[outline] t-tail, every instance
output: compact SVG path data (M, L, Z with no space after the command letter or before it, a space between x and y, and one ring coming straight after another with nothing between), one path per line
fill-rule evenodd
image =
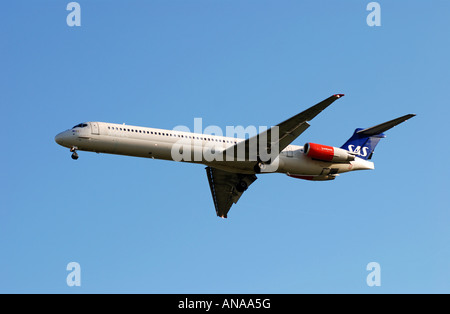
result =
M407 115L394 119L372 127L364 129L360 128L356 129L352 137L340 148L347 150L351 153L358 157L366 160L370 160L372 158L374 150L376 146L381 139L385 137L384 132L405 121L415 116L415 114L407 114Z

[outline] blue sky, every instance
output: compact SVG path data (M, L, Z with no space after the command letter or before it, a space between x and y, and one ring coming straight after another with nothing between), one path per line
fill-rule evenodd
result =
M14 1L3 4L0 14L0 99L3 135L0 222L0 292L37 293L374 293L450 293L450 270L449 191L448 94L450 84L449 1L381 1L381 27L369 27L366 23L368 1L197 1L78 1L81 6L81 27L67 27L67 1L48 1ZM204 166L82 152L78 161L71 160L69 151L53 142L55 134L83 121L104 121L170 129L180 124L193 128L194 118L203 118L203 126L274 125L335 93L347 94L316 118L310 127L294 144L302 145L308 141L340 147L357 127L368 127L411 112L418 116L389 131L374 153L375 170L345 174L331 182L307 182L278 174L262 175L230 211L228 220L216 218ZM66 264L77 261L81 266L81 287L66 286ZM381 287L367 287L366 264L377 261L381 267Z

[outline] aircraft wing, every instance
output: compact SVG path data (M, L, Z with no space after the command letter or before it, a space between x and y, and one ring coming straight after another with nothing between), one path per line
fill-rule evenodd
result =
M225 155L237 157L239 152L245 151L245 161L250 156L260 157L260 147L264 147L264 151L276 158L280 153L284 149L300 135L311 125L307 122L311 120L336 100L344 96L343 94L335 94L304 111L273 127L257 135L239 143L225 150ZM272 140L272 132L276 132L276 127L278 130L278 138L276 135ZM272 150L276 147L276 151ZM254 151L256 148L257 152Z
M227 218L227 214L232 205L236 203L244 192L257 178L255 175L233 173L210 167L206 167L206 171L215 207L217 215L218 217Z

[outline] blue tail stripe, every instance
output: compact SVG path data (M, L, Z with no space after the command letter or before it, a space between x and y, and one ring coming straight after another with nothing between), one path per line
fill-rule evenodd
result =
M386 137L383 133L372 135L364 135L357 132L363 130L361 127L355 130L352 136L341 148L349 151L356 154L358 157L366 160L371 158L374 150L380 139Z

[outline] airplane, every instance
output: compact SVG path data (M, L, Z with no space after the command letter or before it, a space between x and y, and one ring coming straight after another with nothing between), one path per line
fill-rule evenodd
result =
M376 146L380 140L385 137L384 132L416 115L410 114L367 128L357 128L349 139L340 148L309 142L302 146L290 144L310 126L309 122L321 112L345 94L335 94L283 122L247 139L177 131L103 122L84 122L56 135L55 140L57 144L69 148L74 160L79 158L77 151L86 151L167 160L173 160L206 165L206 172L217 216L227 218L230 209L248 188L257 179L256 175L268 173L282 173L294 178L315 181L324 181L333 180L340 174L352 171L374 169L374 164L371 160Z

